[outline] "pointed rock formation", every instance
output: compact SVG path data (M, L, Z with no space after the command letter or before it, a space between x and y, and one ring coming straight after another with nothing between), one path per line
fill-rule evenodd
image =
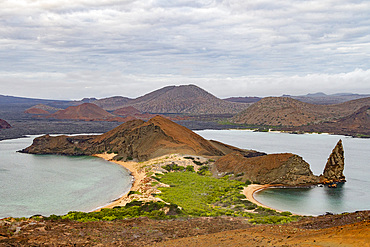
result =
M345 182L345 176L343 175L344 165L344 151L342 143L342 140L339 140L329 157L323 172L324 182L334 183L341 182Z

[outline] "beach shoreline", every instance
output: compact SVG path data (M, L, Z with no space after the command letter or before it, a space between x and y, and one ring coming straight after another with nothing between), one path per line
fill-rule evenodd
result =
M116 156L116 154L112 153L111 154L105 153L101 154L96 154L92 155L92 156L101 158L107 161L115 163L122 166L130 172L130 174L133 178L131 187L129 191L118 198L112 202L99 208L93 211L98 211L104 208L112 208L116 206L123 206L130 202L131 201L128 197L130 192L133 191L138 191L139 187L139 185L145 177L145 173L141 171L135 166L136 162L129 162L119 161L113 160L114 156Z
M251 184L246 187L244 187L243 192L243 193L249 201L257 205L262 207L271 209L281 213L282 211L268 206L261 203L255 199L254 194L262 190L273 187L277 187L276 185L264 184L266 185L255 184Z

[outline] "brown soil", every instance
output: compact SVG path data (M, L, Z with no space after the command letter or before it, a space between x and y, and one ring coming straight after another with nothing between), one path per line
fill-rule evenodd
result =
M37 220L12 221L4 220L0 221L0 246L7 246L198 246L323 246L369 246L370 240L370 211L364 211L341 215L331 215L315 217L307 217L298 222L282 225L251 225L246 219L226 217L181 219L171 220L154 220L142 218L105 222L91 222L83 223L63 220L53 221Z

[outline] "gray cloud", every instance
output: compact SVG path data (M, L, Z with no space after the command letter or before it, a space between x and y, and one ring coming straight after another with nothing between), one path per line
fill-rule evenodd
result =
M0 93L39 97L80 98L90 96L102 97L117 94L133 97L168 84L197 83L221 97L234 95L278 95L284 93L296 94L317 91L337 92L344 91L370 93L369 72L370 66L370 1L320 1L316 0L304 1L293 0L283 1L270 0L248 1L229 0L177 1L129 1L107 0L95 1L75 0L27 1L2 1L0 11L0 79L1 86ZM17 82L21 86L13 87L10 82Z

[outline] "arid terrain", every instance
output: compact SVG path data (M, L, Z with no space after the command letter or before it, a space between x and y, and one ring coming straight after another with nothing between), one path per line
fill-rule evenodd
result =
M228 217L209 217L187 218L172 220L155 220L144 218L121 220L105 222L104 221L83 223L66 220L51 220L33 219L17 221L7 220L0 221L0 246L7 246L198 246L325 246L369 246L370 240L370 211L363 211L354 213L338 215L328 215L316 217L306 217L297 222L280 225L252 225L242 218Z

